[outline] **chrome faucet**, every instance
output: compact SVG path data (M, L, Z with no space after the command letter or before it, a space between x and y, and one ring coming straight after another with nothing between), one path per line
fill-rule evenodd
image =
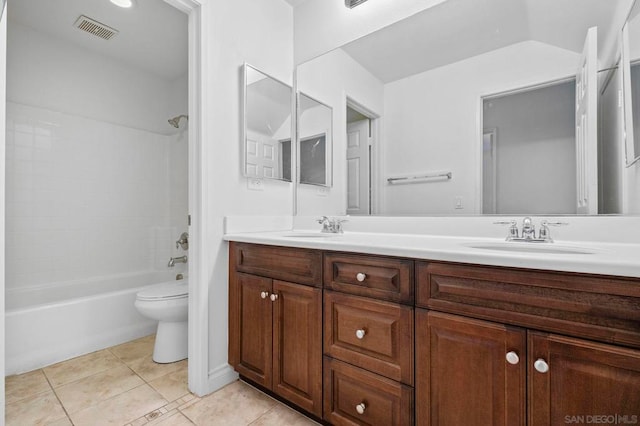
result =
M170 267L174 267L176 263L187 263L187 256L185 255L186 256L176 257L171 257L169 261L167 266Z
M343 233L342 224L347 221L345 220L334 218L330 218L326 216L322 216L317 222L322 225L321 233Z
M538 237L535 234L535 226L532 221L531 217L524 217L522 225L522 233L520 233L517 224L516 220L494 222L495 224L510 225L506 239L506 241L537 242L546 242L551 243L553 240L550 235L549 226L557 226L568 225L568 222L550 222L546 220L541 221Z

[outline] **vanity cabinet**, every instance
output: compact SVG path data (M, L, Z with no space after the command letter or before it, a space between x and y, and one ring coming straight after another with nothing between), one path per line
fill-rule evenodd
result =
M320 277L321 253L316 251L269 247L241 244L231 244L230 250L229 313L229 362L239 374L288 400L316 416L322 416L322 294ZM303 283L285 281L275 278L290 278Z
M640 420L640 287L637 280L611 277L428 262L420 262L417 266L418 285L416 319L416 392L418 425L541 425L604 423L613 417L631 424ZM615 346L605 342L621 342L630 347Z
M385 426L413 424L414 342L414 300L413 261L381 256L368 256L339 253L324 253L324 419L334 425L376 425Z
M393 425L446 426L463 425L541 426L571 424L640 424L640 279L631 278L432 261L242 243L230 243L229 362L244 377L332 425Z

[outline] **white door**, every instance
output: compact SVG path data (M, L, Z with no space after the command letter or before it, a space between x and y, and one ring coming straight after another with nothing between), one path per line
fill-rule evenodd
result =
M598 214L597 159L597 32L597 27L592 27L588 31L584 49L576 77L576 134L577 214Z
M281 178L278 163L279 158L278 149L278 141L256 133L248 132L246 142L246 172L247 176L262 178Z
M369 214L369 201L370 193L369 170L369 146L370 144L369 131L370 120L367 119L347 124L347 214L352 215L365 215Z

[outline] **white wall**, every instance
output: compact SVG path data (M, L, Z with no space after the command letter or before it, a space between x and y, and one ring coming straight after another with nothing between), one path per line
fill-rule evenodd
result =
M167 135L172 128L166 125L166 119L171 117L168 108L171 97L171 83L154 75L111 60L103 56L37 32L15 22L10 22L8 43L19 48L9 48L7 61L15 77L7 87L7 99L29 105L37 105L43 108L117 124L137 129L143 129Z
M531 41L521 43L403 79L385 85L384 153L383 181L389 176L437 171L452 171L453 177L450 181L404 185L386 185L384 214L462 214L479 213L481 208L479 197L481 183L480 176L481 156L479 126L481 97L569 76L575 72L579 56L575 53L540 43ZM454 209L454 197L462 197L464 209Z
M5 377L5 297L4 293L5 283L5 244L0 245L0 377ZM5 118L5 104L0 102L0 176L5 176ZM0 58L6 58L7 30L7 21L6 4L4 0L0 9ZM0 82L5 82L0 84L0 99L6 98L6 63L0 63ZM5 419L5 389L4 380L0 385L0 419ZM5 191L4 178L0 177L0 209L0 213L4 218L5 206ZM0 237L1 241L5 242L5 221L0 222Z
M623 132L623 119L621 105L619 105L619 93L622 83L621 72L618 70L613 77L603 92L601 87L598 110L599 121L598 126L599 139L598 148L598 189L599 197L598 204L599 214L616 214L624 212L623 195L624 187L623 178L625 158Z
M362 4L353 9L346 8L342 0L331 1L323 0L308 0L298 5L294 10L295 18L294 36L295 42L295 63L300 64L308 60L400 20L441 3L446 0L373 0Z
M203 87L202 160L204 179L202 191L204 216L202 220L203 258L207 260L206 272L201 293L208 294L208 337L209 391L221 386L230 381L230 371L227 361L228 320L228 244L223 241L225 216L242 215L266 216L292 215L292 189L290 183L264 180L264 191L247 190L247 179L241 175L241 65L246 62L286 83L292 83L293 59L293 10L284 0L235 0L230 1L203 1L202 14L204 47L203 56Z
M171 101L185 105L186 91L179 97L171 88L172 83L136 69L112 62L90 52L10 22L7 61L7 109L6 245L12 249L7 252L6 290L12 290L29 286L156 269L165 269L178 235L172 220L173 214L186 224L186 140L178 141L178 134L170 134L172 128L166 121Z
M298 215L341 215L346 213L346 178L347 174L346 161L346 101L348 97L380 116L384 114L382 83L373 76L341 49L337 49L298 67L297 72L298 90L333 108L333 187L326 191L311 185L299 185L298 190L297 211Z
M571 81L565 83L484 101L483 120L484 129L496 129L496 200L497 214L576 214L575 112L575 83Z

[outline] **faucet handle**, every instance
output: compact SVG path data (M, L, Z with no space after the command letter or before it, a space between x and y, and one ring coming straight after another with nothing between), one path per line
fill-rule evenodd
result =
M322 224L326 222L327 221L329 221L329 219L327 216L323 216L316 220L318 222L316 223Z
M499 221L493 222L494 224L503 225L510 225L506 239L508 241L519 237L518 226L517 228L517 223L514 219L510 221Z

